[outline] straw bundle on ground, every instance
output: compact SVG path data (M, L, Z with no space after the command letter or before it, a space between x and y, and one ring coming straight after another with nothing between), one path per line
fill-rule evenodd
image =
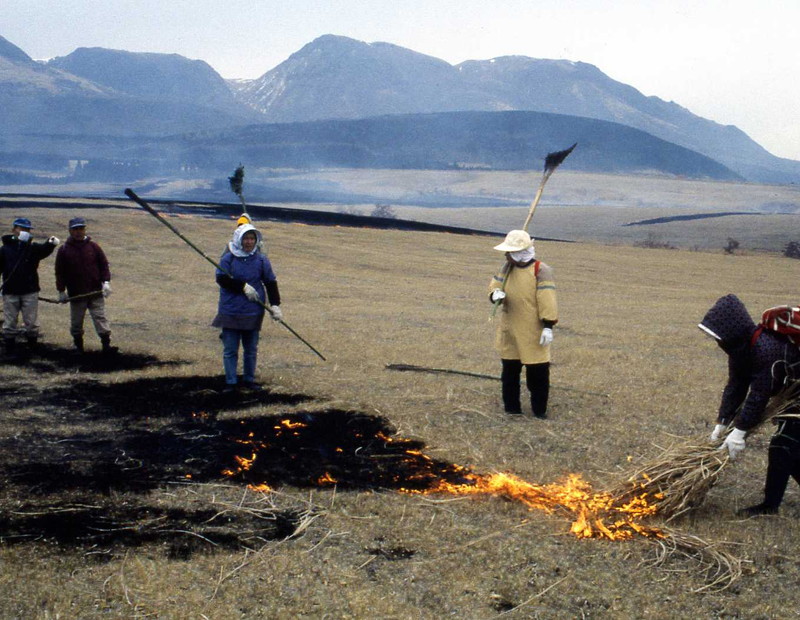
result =
M705 441L701 442L691 441L664 449L657 457L630 474L610 492L622 504L639 497L658 507L654 514L668 522L680 515L701 505L730 460L726 450L721 450L717 442ZM781 418L798 417L797 409L800 405L800 381L793 381L771 398L761 421L750 433L761 427L767 422Z

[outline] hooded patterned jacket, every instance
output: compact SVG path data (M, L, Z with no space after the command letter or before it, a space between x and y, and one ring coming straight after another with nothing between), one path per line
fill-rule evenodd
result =
M271 305L280 305L280 296L276 277L269 259L260 251L258 245L261 240L261 233L250 224L245 224L235 230L227 251L220 260L221 270L216 270L216 280L220 287L218 313L211 326L246 330L260 329L264 311L262 304L251 301L244 295L244 285L249 284L255 288L262 302ZM257 235L256 247L249 253L243 249L241 241L244 234L251 231Z
M718 417L718 424L728 424L735 418L735 428L747 431L761 421L769 399L781 389L794 364L800 363L800 350L783 336L766 330L759 330L739 298L731 293L717 300L700 323L700 327L715 338L720 346L729 356L729 377L723 392Z

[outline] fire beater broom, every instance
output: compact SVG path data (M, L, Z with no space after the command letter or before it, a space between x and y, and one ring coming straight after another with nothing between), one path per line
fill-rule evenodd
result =
M247 212L247 208L243 194L244 167L241 163L235 170L234 174L228 178L231 189L239 198L245 213Z
M147 211L168 228L205 259L219 270L231 277L231 275L193 243L182 234L147 203L137 195L130 188L126 188L124 192L127 196ZM300 335L281 318L277 321L324 361L328 360L314 347ZM271 313L269 306L259 301L259 303L266 311Z
M521 229L526 232L538 204L541 198L543 191L545 185L557 167L561 164L577 145L575 142L573 145L564 150L550 153L546 156L543 175L536 193L530 207L526 218ZM507 275L512 265L507 260L501 270L503 281L500 290L504 290L507 280ZM494 303L490 319L494 317L501 302L501 299Z

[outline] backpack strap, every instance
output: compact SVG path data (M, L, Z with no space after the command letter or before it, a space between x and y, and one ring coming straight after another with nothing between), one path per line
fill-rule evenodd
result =
M754 347L758 339L761 335L764 330L764 324L759 324L752 334L750 341L750 348Z
M534 264L534 272L536 277L538 278L539 271L540 269L541 261L535 259Z

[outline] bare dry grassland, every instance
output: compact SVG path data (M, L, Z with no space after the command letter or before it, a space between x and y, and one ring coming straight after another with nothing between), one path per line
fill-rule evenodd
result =
M424 442L424 455L481 472L510 471L533 483L550 483L579 472L597 488L609 488L635 463L673 441L709 434L726 374L726 357L695 326L719 295L737 293L753 314L767 307L800 300L797 261L774 254L703 252L540 241L536 253L556 270L561 318L554 335L550 420L508 419L502 412L498 382L470 377L391 372L384 365L397 362L499 375L485 287L503 257L492 249L496 238L267 223L263 230L281 288L285 320L329 358L323 363L278 324L264 325L259 358L259 378L269 390L267 399L245 397L235 404L220 402L221 344L210 324L218 297L212 268L146 212L80 209L111 260L114 292L107 304L117 346L145 361L137 367L119 370L76 367L57 353L70 345L66 307L40 304L46 356L0 367L4 392L0 394L0 526L0 617L350 618L635 617L785 617L800 607L800 489L791 482L780 516L741 520L734 510L759 501L766 467L766 434L751 438L744 459L730 466L702 508L672 525L711 541L730 541L734 553L747 559L744 577L723 592L694 593L704 582L689 560L673 559L665 571L647 566L655 548L643 538L619 542L576 539L562 518L499 498L406 495L390 485L302 483L299 461L285 451L274 456L286 480L264 495L220 474L224 462L236 466L222 430L280 419L305 420L334 411L344 422L329 435L347 437L349 425L382 417L402 437ZM8 536L9 528L32 524L34 510L55 521L54 505L94 520L95 542L45 535ZM169 220L213 258L219 255L234 224L182 215ZM31 209L38 236L60 235L76 210ZM40 268L44 296L55 297L51 257ZM95 446L105 459L103 480L85 446ZM535 225L552 237L546 208ZM312 471L316 453L305 453L301 465ZM88 324L87 346L100 348ZM148 447L156 462L136 459Z

